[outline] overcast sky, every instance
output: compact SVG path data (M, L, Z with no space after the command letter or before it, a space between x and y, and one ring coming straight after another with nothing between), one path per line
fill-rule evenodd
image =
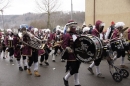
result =
M11 0L10 6L8 8L4 9L4 15L10 15L14 14L12 15L18 14L22 14L30 12L36 13L39 11L36 11L36 5L34 1L35 0ZM73 10L76 11L85 11L85 0L73 0ZM60 0L61 4L59 9L57 10L67 11L71 11L71 0Z

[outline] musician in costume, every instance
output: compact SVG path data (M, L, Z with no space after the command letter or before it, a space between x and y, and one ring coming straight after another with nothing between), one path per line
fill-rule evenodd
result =
M20 71L23 71L23 69L20 61L21 57L21 44L19 39L20 39L18 35L19 34L14 34L13 40L14 52L14 57L16 58L18 65ZM26 64L26 66L27 66L27 65Z
M50 51L51 52L48 40L50 36L50 30L48 29L46 29L45 34L43 38L44 39L40 38L44 41L45 47L44 45L44 50L40 50L39 53L39 55L41 55L40 61L40 65L42 65L43 60L44 62L48 67L49 65L48 61L49 55Z
M84 27L82 32L84 32L81 34L85 35L89 34L89 32L90 28L88 27Z
M128 30L128 36L129 46L128 55L128 59L130 62L130 27Z
M13 40L13 36L14 36L11 29L7 29L7 31L5 39L5 43L6 49L9 53L10 62L13 62L13 57L14 51Z
M40 64L41 66L43 61L41 61L42 58L43 60L44 56L45 52L44 49L39 49L38 52L38 56L42 56L41 57L40 59ZM41 34L40 36L38 28L34 28L34 34L37 38L41 39Z
M24 52L24 50L26 50L26 46L24 46L24 44L22 42L23 41L22 29L25 29L25 28L20 28L18 29L18 34L17 35L15 35L14 45L15 43L18 43L19 46L20 46L20 54L19 53L17 53L17 49L19 50L19 47L16 48L16 50L14 51L14 58L16 54L16 58L17 58L17 54L20 55L20 58L18 58L18 66L20 66L21 64L19 64L19 59L21 60L21 59L23 59L23 66L24 66L24 70L27 70L27 55L24 55L23 51ZM16 40L17 42L15 42ZM19 40L18 39L19 39ZM18 40L18 41L17 40ZM18 52L19 52L19 51ZM23 68L22 69L23 69Z
M2 52L2 40L3 42L2 37L2 33L0 31L0 56Z
M60 26L58 26L56 27L56 31L57 32L53 33L51 40L53 40L52 43L53 41L52 46L53 44L52 48L54 51L52 58L52 61L55 62L55 58L58 50L59 49L61 53L63 51L61 47L61 41L62 43L61 34Z
M93 27L90 23L88 26L90 28L89 33L90 35L92 33Z
M130 42L130 27L128 30L128 39Z
M4 32L2 35L1 41L3 54L3 59L6 59L7 57L8 51L6 51L6 47L5 42L6 44L5 40L7 33L5 34Z
M115 24L112 20L111 25L107 30L105 37L105 39L111 39L112 34L115 28Z
M105 25L102 21L98 20L97 22L96 20L95 29L93 29L92 34L93 35L99 37L103 42L103 37L102 39L103 35L103 34L101 36L102 31L103 33L104 26ZM102 54L101 58L94 60L91 65L90 65L88 69L91 73L91 74L95 74L94 73L92 68L95 66L96 70L96 76L102 78L104 78L104 76L102 76L102 75L99 68L100 63L103 57L103 56ZM105 41L104 40L104 42L105 42Z
M115 39L115 40L119 38L122 38L123 36L122 31L125 24L123 23L125 22L118 22L115 24L115 28L112 34L112 39L116 38ZM123 47L122 49L118 49L116 50L117 54L118 55L114 56L113 61L117 60L116 59L121 57L121 63L120 67L123 68L128 68L125 64L124 66L125 53L125 49Z
M28 56L28 63L27 72L30 76L31 74L32 76L31 67L34 62L34 74L36 77L40 77L40 75L38 71L38 50L33 48L32 47L28 45L23 43L22 51L22 55L24 56ZM33 30L29 30L32 32L27 31L26 28L22 28L22 32L23 36L22 38L23 42L29 43L28 42L30 39L30 37L35 38L34 34L31 33L35 33L33 31L35 30L31 29Z
M67 51L64 52L67 52L63 54L62 58L67 60L66 68L66 72L68 72L65 76L64 78L63 76L64 84L65 86L69 86L68 80L73 74L74 76L75 86L81 86L79 80L79 69L81 62L79 62L78 59L77 61L73 51L73 44L77 37L75 34L76 32L77 23L71 20L72 21L70 21L66 24L68 28L66 29L70 30L65 34L64 35L63 37L62 48Z

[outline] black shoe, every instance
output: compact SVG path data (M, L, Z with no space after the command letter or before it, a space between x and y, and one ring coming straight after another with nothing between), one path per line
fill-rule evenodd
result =
M27 66L24 66L24 70L27 70Z
M54 62L55 62L55 60L51 60Z
M41 66L42 66L42 63L38 64Z
M45 62L46 66L49 66L49 63L47 62Z
M74 85L77 86L82 86L80 85Z
M10 62L13 62L12 58L11 60L10 58Z
M3 59L6 59L4 56Z
M61 62L65 62L65 60L63 59L61 59Z
M63 78L64 84L65 86L69 86L68 81Z
M23 71L23 68L21 67L18 68L20 69L18 70Z
M92 69L92 68L89 67L88 70L92 73L90 74L94 75L94 73Z

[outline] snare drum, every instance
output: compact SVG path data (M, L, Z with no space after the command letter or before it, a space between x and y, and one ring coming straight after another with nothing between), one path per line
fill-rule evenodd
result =
M101 41L98 37L91 35L83 35L79 37L75 40L74 45L74 52L76 56L76 59L82 62L87 62L91 60L95 60L99 58L101 58L101 57L103 50L103 45Z

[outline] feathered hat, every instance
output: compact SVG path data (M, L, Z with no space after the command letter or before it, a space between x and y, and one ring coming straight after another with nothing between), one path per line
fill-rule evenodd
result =
M34 33L38 32L38 28L34 28Z
M74 20L69 20L71 21L67 21L69 22L65 25L68 26L75 26L79 23L72 21Z
M115 28L123 27L125 25L124 22L118 22L115 24Z
M64 33L65 35L65 33L70 31L70 28L69 27L73 26L77 26L78 23L73 21L74 20L70 20L70 22L69 20L65 26L64 27L64 31L63 29Z

